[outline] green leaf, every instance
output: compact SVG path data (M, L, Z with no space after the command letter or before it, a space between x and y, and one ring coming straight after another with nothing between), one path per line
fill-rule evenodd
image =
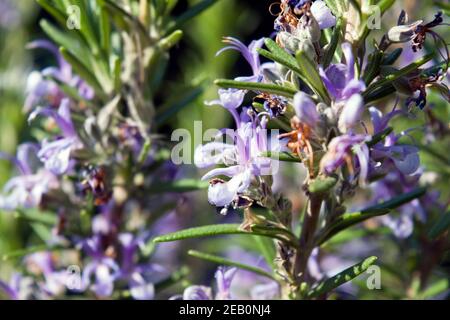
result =
M413 200L421 197L426 194L427 189L426 187L422 187L416 189L412 191L396 197L390 200L374 206L368 208L363 211L373 211L386 209L389 210L395 209L403 205L408 203Z
M99 97L106 98L102 88L94 74L89 70L73 55L65 48L61 46L60 51L65 60L69 63L77 74L91 86Z
M388 214L391 210L422 196L426 193L426 188L419 188L411 192L401 195L383 203L370 207L358 212L350 213L346 213L338 217L322 230L316 237L315 241L317 245L321 245L343 230L374 217Z
M275 267L276 249L274 243L271 239L264 237L258 236L254 236L253 238L256 244L256 246L258 250L265 259L266 263L273 268Z
M369 62L365 70L363 77L363 79L366 84L370 84L379 74L381 65L384 54L381 50L375 50L369 57Z
M378 258L374 256L372 256L357 264L328 279L321 282L315 287L307 293L307 298L316 298L328 293L337 288L345 283L350 281L354 279L366 271L369 267L375 263Z
M371 140L366 143L369 147L372 147L382 141L393 132L393 128L392 127L388 127L381 132L373 136Z
M240 225L236 224L221 224L217 225L213 225L198 227L187 229L161 236L155 238L153 241L157 243L164 242L170 242L195 238L223 235L237 234L246 235L257 235L275 239L289 244L289 245L298 247L298 241L296 240L294 235L287 230L278 228L255 226L256 225L250 226L251 231L243 231Z
M165 51L167 51L169 50L179 42L183 36L183 31L179 30L176 30L166 37L162 39L158 42L158 47Z
M191 256L208 261L212 262L219 265L235 267L266 277L273 280L276 280L273 275L266 271L256 267L244 264L224 258L217 256L193 250L188 251L188 253Z
M450 211L447 211L447 212L443 214L430 230L427 236L431 239L436 239L444 233L448 231L450 227Z
M234 88L244 90L250 90L260 92L264 92L272 94L284 96L289 98L293 98L297 91L293 89L277 85L271 84L252 82L244 82L233 80L220 79L215 81L216 85L223 88Z
M296 55L297 60L301 70L303 77L303 79L308 85L317 95L321 97L323 101L328 105L331 101L327 91L319 74L316 63L310 60L306 53L302 51L298 51Z
M390 53L385 55L381 63L383 65L391 65L395 63L400 56L402 54L403 50L402 48L397 48L391 52Z
M419 294L418 299L424 300L426 299L430 299L434 298L440 294L441 294L448 290L450 287L449 279L440 279L435 282L422 292Z
M260 155L263 157L265 157L280 161L287 162L300 163L303 161L294 154L286 152L274 152L268 151L270 152L265 152Z
M40 26L43 30L56 44L65 48L73 55L77 57L83 57L83 60L85 63L90 61L90 58L86 59L91 56L90 50L86 47L85 43L81 40L77 33L67 33L63 32L44 19L40 21ZM86 67L90 67L90 65L86 65Z
M339 17L337 21L336 26L335 26L329 43L324 55L322 63L324 69L325 69L331 64L333 57L335 54L336 50L341 38L342 38L343 29L345 26L346 21L343 17Z
M265 57L281 64L285 66L298 74L301 74L301 71L299 67L298 63L295 58L277 44L276 42L269 38L265 38L265 44L270 51L270 52L263 49L259 49L258 52Z
M53 214L41 212L34 210L28 209L30 210L18 210L14 213L14 217L17 219L22 219L33 222L38 222L47 225L52 226L56 225L57 221L57 217Z
M309 192L314 193L312 194L323 193L327 192L331 189L337 184L338 179L330 176L331 177L321 177L314 180L309 184L308 188Z
M427 63L433 58L434 54L429 54L414 62L398 71L383 78L383 79L376 82L369 86L363 94L365 98L369 95L375 91L387 86L391 86L392 82L416 70L421 66Z
M106 9L102 6L100 8L99 20L100 28L100 40L101 46L105 53L109 55L111 50L111 26L109 21L109 17Z
M182 193L195 191L200 190L207 189L210 183L206 181L201 181L193 179L184 179L170 182L159 182L153 186L149 187L149 192L155 194L159 194L169 192Z
M153 242L157 243L166 242L170 242L189 239L196 238L215 236L221 235L238 234L246 234L247 232L240 230L240 224L220 224L218 225L211 225L182 230L180 231L156 237Z
M56 7L48 0L36 0L37 3L46 11L55 18L55 19L60 25L65 26L66 26L67 19L66 14L61 11Z

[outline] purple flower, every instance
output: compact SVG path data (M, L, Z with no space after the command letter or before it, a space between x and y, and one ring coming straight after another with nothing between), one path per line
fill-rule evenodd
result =
M328 91L337 102L349 99L352 96L365 90L366 86L363 81L355 78L355 71L354 66L355 62L352 51L352 47L350 43L343 43L342 48L345 58L347 64L331 64L325 71L320 67L320 75Z
M248 47L243 44L242 42L235 38L231 37L224 37L224 42L230 45L226 47L217 52L216 56L217 56L228 50L235 50L240 52L247 61L251 67L253 72L253 77L246 78L247 80L252 79L259 77L261 70L261 65L259 55L257 49L261 48L264 43L264 38L256 41L252 41Z
M218 142L214 142L201 146L196 149L194 160L197 166L203 168L209 167L221 163L229 167L213 169L201 179L208 180L218 176L226 176L232 179L226 182L216 180L209 186L208 196L210 203L218 207L227 207L236 199L238 195L244 193L249 187L254 176L268 175L271 171L272 165L272 160L261 156L262 153L272 149L268 142L266 129L267 118L260 119L256 116L252 116L251 122L248 122L240 120L237 124L238 129L232 135L234 145ZM243 114L246 115L245 109Z
M338 127L342 132L346 133L358 124L359 124L362 118L362 115L365 109L364 106L364 102L363 97L359 94L354 94L347 100L345 104L339 117Z
M232 299L230 291L231 284L238 269L234 268L219 267L215 274L215 276L217 287L215 297L212 293L212 289L208 287L195 285L187 288L185 290L182 297L183 300L228 300Z
M56 107L60 105L65 94L60 90L58 86L54 81L45 79L49 77L61 82L71 87L76 88L81 97L87 100L90 100L94 98L94 90L79 77L73 75L71 66L64 59L55 45L46 40L38 40L30 43L27 47L29 49L44 49L52 53L55 57L58 63L58 67L50 67L45 69L40 72L32 72L28 78L27 89L27 98L25 102L25 110L29 111L35 106L41 103L52 107Z
M9 283L4 282L0 280L0 297L2 297L1 293L4 293L8 299L13 300L28 300L31 296L33 291L32 286L33 282L31 278L25 277L21 274L15 272L10 279Z
M331 174L346 163L353 177L355 174L355 169L359 166L359 181L361 185L364 185L367 179L370 158L369 157L369 149L366 142L370 140L370 136L364 135L350 135L346 134L333 139L328 146L328 150L321 161L321 170L327 174ZM357 167L354 159L356 158L358 165Z
M379 143L373 147L372 154L373 161L379 162L383 164L382 168L387 172L391 171L390 167L394 166L404 174L407 175L412 175L419 169L420 163L419 151L417 147L410 145L406 145L398 144L398 140L403 136L407 134L404 133L397 135L391 133L384 141ZM404 113L402 110L394 110L384 116L378 109L371 107L369 109L374 129L374 135L381 132L387 128L390 120L395 116Z
M62 132L62 137L52 141L44 141L40 150L38 156L48 170L57 175L61 175L67 172L70 166L70 159L72 151L82 148L82 144L77 135L71 119L70 102L68 99L63 99L57 113L52 108L38 108L30 114L28 121L34 120L37 116L42 115L53 118Z
M238 269L234 268L219 267L219 268L216 272L215 277L217 285L216 301L217 300L230 300L231 298L230 287L231 289L231 284L235 275Z
M16 165L20 173L18 176L14 177L7 182L3 189L3 195L0 195L0 209L11 211L20 208L35 208L40 205L43 195L50 190L58 187L58 182L55 176L51 173L38 167L40 161L36 158L37 146L33 144L23 144L18 147L17 157L10 157L0 153L0 158L7 158Z
M293 105L298 119L300 123L303 123L307 125L311 128L314 128L319 120L320 120L320 116L316 108L316 105L308 95L302 92L298 92L294 98Z
M212 289L208 287L204 286L201 286L195 285L194 286L190 286L186 288L182 296L182 300L193 300L191 301L200 300L198 301L205 300L213 300L212 291Z
M82 285L84 290L89 289L93 291L98 297L106 298L112 295L114 288L114 283L119 273L119 267L115 261L112 258L105 256L100 236L95 236L82 242L83 249L88 256L91 257L92 261L85 265L82 277Z
M119 240L122 248L122 260L120 266L120 271L118 275L118 279L127 281L130 291L132 297L137 300L152 300L155 294L155 290L153 282L149 277L150 274L157 273L154 271L162 271L163 269L155 265L151 265L147 264L141 265L136 264L136 260L137 250L141 247L145 245L145 237L135 237L131 234L126 233L119 236Z
M329 28L335 26L336 22L336 18L332 15L331 11L327 6L325 2L321 0L318 0L313 2L310 9L312 14L318 23L320 28L320 29L324 29Z
M412 233L414 229L414 219L425 223L428 213L436 209L441 212L445 210L438 202L439 194L431 192L429 192L421 198L413 200L397 209L398 215L392 214L384 216L380 218L381 222L392 230L395 236L401 239L409 237ZM414 175L405 176L401 171L394 168L387 176L373 184L372 191L372 200L374 204L388 200L401 194L409 192L418 187L421 174L420 170Z

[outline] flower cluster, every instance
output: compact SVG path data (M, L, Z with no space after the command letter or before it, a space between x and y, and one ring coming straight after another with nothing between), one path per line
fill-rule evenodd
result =
M424 224L435 209L443 207L438 203L439 194L424 193L421 181L424 169L421 165L418 146L412 135L416 127L398 130L395 121L399 119L410 121L418 110L409 108L414 100L420 109L426 108L426 88L431 82L448 98L449 91L445 84L445 76L449 62L448 55L439 55L444 61L425 69L420 67L431 59L426 56L400 70L392 66L401 56L401 49L389 50L394 43L406 43L415 51L422 50L426 35L430 33L436 41L443 38L432 29L444 24L442 13L437 14L434 21L427 24L420 21L408 25L405 12L400 15L399 25L391 28L366 58L359 48L367 35L354 39L341 36L352 22L346 20L345 14L352 5L331 1L337 7L328 7L322 0L282 1L271 6L270 11L276 16L274 40L268 38L254 41L247 47L237 39L227 38L223 41L230 45L222 50L233 49L239 51L251 66L254 75L228 80L215 81L221 87L218 100L208 104L221 105L231 113L236 123L236 134L231 144L211 143L198 147L195 158L198 168L219 164L223 166L208 173L203 178L211 181L208 195L209 201L225 214L229 207L244 210L244 220L240 229L250 233L271 232L276 242L278 266L274 270L281 285L281 298L301 298L316 297L314 288L320 288L310 269L313 251L317 255L320 246L343 228L379 215L384 215L379 221L393 229L395 235L401 238L409 237L413 231L414 220ZM307 199L304 221L294 221L287 199L274 191L272 176L281 173L262 169L285 161L302 163L307 173L302 189ZM360 211L354 221L345 213L349 201L357 194L372 194L371 207ZM396 90L403 82L409 87L408 96L398 96L394 107L389 106ZM263 130L269 127L286 132L278 135L279 144L268 144L269 134ZM399 216L385 215L398 208ZM261 56L274 61L261 64ZM300 236L295 235L296 225L301 227ZM440 46L447 50L447 44L443 40Z

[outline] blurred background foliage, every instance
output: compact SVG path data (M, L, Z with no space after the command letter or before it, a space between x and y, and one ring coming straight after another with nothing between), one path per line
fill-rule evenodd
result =
M203 121L203 129L225 127L231 122L228 113L220 107L205 107L204 101L217 99L217 88L211 83L218 78L230 78L251 73L245 62L237 53L227 52L216 58L215 53L223 46L222 37L231 36L241 39L245 43L270 35L273 30L273 18L267 10L272 0L220 0L214 6L186 25L183 41L173 50L171 60L168 79L165 85L165 96L160 97L162 103L168 103L172 100L179 99L179 95L193 93L196 98L174 118L166 130L168 136L174 128L185 128L192 131L194 121ZM30 137L22 111L28 74L33 70L38 70L55 63L46 53L41 51L30 51L25 48L27 42L44 37L38 23L42 17L47 17L43 10L31 0L0 0L0 151L14 154L17 146L21 141L25 141ZM10 214L0 213L0 258L4 253L26 247L31 231L26 223L16 219ZM412 19L431 19L436 11L433 1L406 0L397 2L392 14L386 15L386 25L394 25L400 9L405 9ZM215 214L215 209L208 206L205 193L194 195L199 198L191 203L196 219L192 224L197 226L232 218ZM401 256L409 255L406 260L414 258L420 251L402 251L400 246L394 244L395 239L391 237L384 237L374 250L385 257L382 261L395 261ZM196 243L185 243L187 247L203 250L213 253L223 250L224 244L230 249L237 245L251 250L239 236ZM390 288L399 288L392 292L384 291L385 297L401 297L404 293L400 279L407 276L387 265L382 268L386 272L385 285ZM421 152L425 167L432 169L440 164L436 154L443 153L443 159L447 158L449 143L448 137L431 152ZM442 119L449 119L448 108L438 94L432 94L430 100L438 116ZM2 160L0 164L0 187L4 184L13 173L11 164ZM0 262L0 278L7 279L17 261ZM445 173L438 187L445 204L448 197L448 182L450 172ZM292 180L294 167L286 168L287 173L285 189L300 182ZM330 245L330 252L336 251L336 246L347 237L357 236L358 229L350 232ZM208 270L196 273L192 280L201 281L205 274L211 274L216 266L207 266ZM182 0L176 10L180 11L197 0ZM194 270L198 267L206 267L203 262L195 260L187 260ZM423 133L419 130L413 134L419 141ZM361 298L370 298L373 293L367 291ZM438 293L442 282L436 282ZM449 27L444 38L449 39ZM364 284L364 278L361 283L355 282L355 286ZM204 89L201 94L197 91L200 87ZM424 119L416 119L419 124ZM186 254L179 259L187 259ZM300 206L294 202L294 208Z

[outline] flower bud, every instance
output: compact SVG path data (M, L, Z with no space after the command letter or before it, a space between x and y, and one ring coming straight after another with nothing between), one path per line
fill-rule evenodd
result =
M364 108L364 101L361 95L355 94L347 101L340 115L339 120L338 126L341 131L345 133L350 129L360 122Z
M309 96L303 92L300 92L295 95L294 100L294 108L299 121L302 123L306 124L311 127L314 127L320 119L320 116L316 108L315 104Z

